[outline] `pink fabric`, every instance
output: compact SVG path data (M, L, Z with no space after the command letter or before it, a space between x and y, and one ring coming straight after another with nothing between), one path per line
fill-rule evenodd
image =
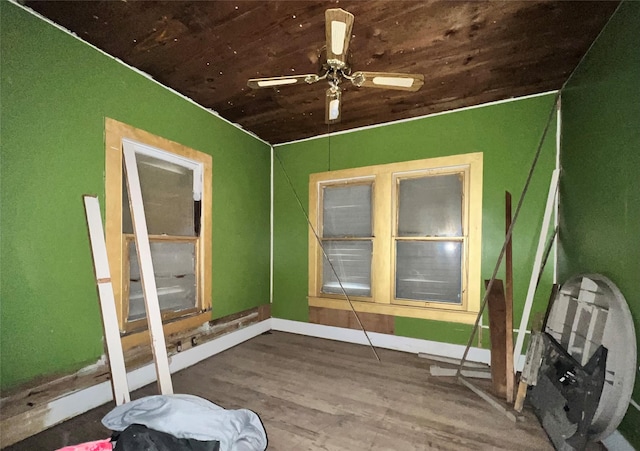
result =
M112 449L111 439L103 439L105 440L100 440L81 444L77 445L64 447L55 451L111 451Z

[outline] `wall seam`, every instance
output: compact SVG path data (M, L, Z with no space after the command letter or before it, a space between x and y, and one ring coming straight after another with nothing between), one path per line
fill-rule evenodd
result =
M270 240L270 287L269 300L272 305L273 302L274 280L274 154L275 150L271 144L270 149Z

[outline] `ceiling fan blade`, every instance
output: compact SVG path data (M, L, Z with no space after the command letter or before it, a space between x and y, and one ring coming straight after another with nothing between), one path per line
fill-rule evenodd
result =
M326 106L325 123L330 124L337 123L341 121L341 91L339 87L332 87L326 90Z
M325 15L326 25L327 57L327 63L331 66L337 68L343 68L346 64L347 55L354 18L353 14L339 8L325 10Z
M360 87L370 87L412 91L418 91L424 82L424 76L420 74L384 73L386 72L371 72L357 71L352 76L354 85Z
M305 74L307 75L273 77L250 79L248 81L247 86L254 89L285 86L304 83L311 84L317 82L321 78L315 74Z

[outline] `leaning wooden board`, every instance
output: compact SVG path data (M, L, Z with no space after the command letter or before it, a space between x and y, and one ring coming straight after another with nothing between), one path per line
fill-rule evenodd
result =
M488 305L491 348L491 371L492 385L495 395L501 398L506 398L507 386L507 355L508 353L506 335L512 331L506 329L506 302L503 281L499 279L495 279L488 297ZM487 287L489 281L485 279L485 287Z

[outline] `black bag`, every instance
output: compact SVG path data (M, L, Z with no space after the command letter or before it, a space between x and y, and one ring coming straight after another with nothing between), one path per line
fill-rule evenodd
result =
M117 442L114 451L219 451L220 447L219 441L202 441L191 439L177 438L170 434L150 429L143 425L133 424L122 431L113 435L112 440Z

